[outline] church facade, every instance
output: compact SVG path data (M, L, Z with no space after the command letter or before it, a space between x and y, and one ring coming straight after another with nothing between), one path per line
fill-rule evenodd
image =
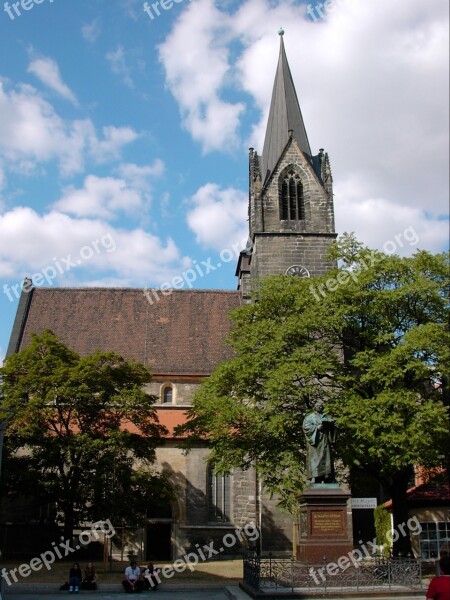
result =
M230 357L230 350L224 342L230 327L228 315L231 310L252 300L252 292L261 277L274 274L312 277L323 273L332 266L326 259L327 246L335 239L332 180L328 155L321 149L316 156L312 154L280 31L280 51L263 151L260 156L253 148L249 153L249 246L240 253L236 273L238 280L237 291L209 290L179 290L160 297L158 302L150 302L144 290L104 288L99 289L37 288L31 287L21 295L7 355L18 352L28 344L31 334L50 329L70 347L83 355L99 350L116 352L127 358L134 358L150 368L154 377L147 390L158 398L157 411L160 421L170 431L157 450L157 467L171 475L177 495L170 506L149 507L147 528L142 533L143 559L172 560L213 541L219 545L225 534L252 522L260 528L259 550L292 554L293 534L293 518L278 511L275 500L268 496L253 470L244 471L237 470L226 476L215 475L207 461L208 447L206 442L185 455L174 433L175 426L183 423L197 388L219 363ZM239 542L230 552L241 553L243 545Z

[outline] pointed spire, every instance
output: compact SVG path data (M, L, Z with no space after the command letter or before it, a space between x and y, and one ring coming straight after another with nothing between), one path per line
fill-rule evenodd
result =
M278 161L286 145L291 131L301 150L310 157L312 155L297 95L285 51L283 37L284 31L281 27L279 31L280 39L280 52L273 90L270 110L262 157L262 177L263 183L270 174Z

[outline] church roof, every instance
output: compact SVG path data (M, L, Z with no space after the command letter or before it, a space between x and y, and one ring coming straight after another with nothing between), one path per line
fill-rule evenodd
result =
M297 95L285 51L282 33L280 31L280 50L271 103L262 157L262 178L263 184L273 170L286 146L289 138L289 130L293 131L293 136L302 151L311 158L312 154Z
M50 329L67 345L82 355L90 354L98 350L116 352L128 359L133 358L150 367L154 375L210 375L217 364L231 357L231 351L224 341L231 327L228 315L231 310L241 304L239 292L208 290L179 290L163 297L161 290L147 291L152 304L141 289L93 288L76 289L60 288L35 288L28 294L23 293L28 301L26 308L16 319L8 352L17 352L28 344L31 334Z

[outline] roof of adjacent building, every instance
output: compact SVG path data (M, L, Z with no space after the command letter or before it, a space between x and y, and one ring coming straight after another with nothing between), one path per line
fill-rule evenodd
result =
M426 482L409 489L407 493L407 503L409 507L415 506L417 507L431 505L429 506L450 505L450 485L449 474L445 471L433 476ZM392 500L385 503L386 508L392 508Z
M289 131L291 130L293 136L302 151L311 158L312 154L306 131L295 87L286 55L282 34L281 33L280 50L276 75L273 90L267 127L262 157L262 169L261 173L263 184L273 170L285 148L289 139Z
M75 289L71 288L34 288L30 293L22 295L7 354L19 351L28 344L32 333L39 333L49 328L68 346L82 355L90 354L98 350L115 352L128 359L132 358L150 367L153 374L188 375L208 376L218 364L231 356L232 352L225 340L231 327L229 312L240 305L241 299L239 292L216 290L178 290L164 296L160 290L147 290L148 298L142 289L92 288Z
M437 478L431 480L428 482L409 490L407 496L407 503L410 505L435 504L450 504L450 485L449 481L442 478Z

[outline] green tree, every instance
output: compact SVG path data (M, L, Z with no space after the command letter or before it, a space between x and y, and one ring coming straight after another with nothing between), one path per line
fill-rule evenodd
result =
M198 439L207 437L211 443L211 458L218 471L228 471L233 467L247 468L255 466L269 490L280 495L282 506L295 511L298 495L305 482L304 464L306 452L302 424L305 414L318 399L332 398L337 392L329 375L340 369L340 357L336 349L340 343L339 318L314 301L309 289L310 280L292 277L277 276L267 278L260 287L256 303L243 306L232 313L233 328L229 340L235 352L234 358L218 366L213 375L204 382L195 397L188 424L180 430L190 434L189 444L195 445Z
M296 509L298 494L304 485L305 440L301 429L304 417L319 397L327 402L327 411L336 418L340 433L337 450L346 467L368 471L388 489L393 501L394 526L407 521L406 492L413 465L435 466L446 464L444 448L449 448L448 391L444 374L448 372L449 360L448 301L448 257L419 251L414 257L402 258L363 248L352 236L345 236L332 247L332 256L340 266L313 280L281 276L271 277L261 282L255 303L236 310L232 316L234 325L229 340L235 352L234 358L218 367L212 376L201 386L189 415L190 420L183 430L191 434L191 443L205 435L211 442L211 458L220 470L256 466L268 489L281 495L281 503L292 510ZM401 536L393 549L395 553L410 550L409 540Z
M27 473L22 482L22 490L34 475L45 498L56 502L57 510L63 515L65 539L70 538L75 526L86 519L109 518L112 514L113 494L99 503L99 489L105 489L101 482L110 481L115 469L121 475L128 469L130 484L133 480L133 463L138 461L142 468L150 467L155 457L154 450L160 436L166 431L159 423L153 406L154 398L143 390L152 377L142 364L125 360L116 354L99 352L88 356L81 357L62 343L50 330L38 335L33 335L28 347L7 359L1 371L0 399L2 409L13 409L6 437L10 460L26 463ZM130 505L116 479L117 490L114 500ZM12 467L14 480L20 479L20 473ZM116 505L116 514L121 512Z
M450 445L448 372L450 363L449 310L449 268L448 255L419 251L413 257L403 258L362 248L350 235L334 247L335 257L342 260L341 270L357 274L329 296L330 310L342 308L345 361L337 380L341 391L337 400L332 400L332 408L342 432L339 452L345 463L356 470L362 470L380 481L391 496L394 526L408 522L407 491L414 466L449 466ZM409 537L401 535L394 545L394 554L407 553L411 550Z

